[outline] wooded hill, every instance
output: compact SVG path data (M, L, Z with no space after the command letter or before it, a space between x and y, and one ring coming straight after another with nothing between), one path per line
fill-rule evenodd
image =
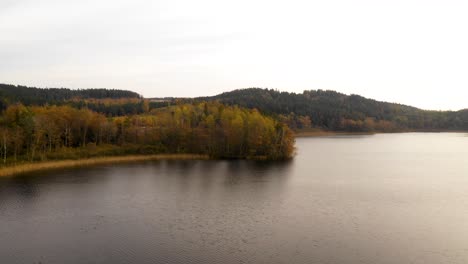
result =
M251 88L237 90L210 97L201 97L190 100L201 101L218 101L225 104L257 109L263 113L271 115L284 121L293 129L302 129L310 126L334 131L373 131L388 132L420 130L425 131L468 130L468 110L455 111L428 111L405 105L377 101L357 95L347 95L333 91L315 90L305 91L301 94L284 92L270 89Z
M130 91L97 89L80 90L60 89L47 89L29 88L22 86L0 85L0 109L6 110L6 106L14 102L20 102L25 105L66 105L79 109L87 109L112 117L147 113L150 109L164 108L171 105L208 101L216 101L228 105L235 105L251 109L258 109L261 113L266 114L286 124L294 130L306 130L312 128L318 128L333 131L368 132L435 131L468 130L468 110L454 111L428 111L405 105L377 101L357 95L347 95L333 91L311 90L300 93L291 93L268 89L252 88L236 90L209 97L187 98L164 98L144 99L136 93Z

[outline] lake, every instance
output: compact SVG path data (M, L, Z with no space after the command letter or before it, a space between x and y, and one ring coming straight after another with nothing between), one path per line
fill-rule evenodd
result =
M245 161L161 161L111 165L53 171L0 179L0 263L58 263L261 263L373 263L468 263L468 136L462 133L405 133L355 136L338 136L297 139L297 155L293 161L277 163Z

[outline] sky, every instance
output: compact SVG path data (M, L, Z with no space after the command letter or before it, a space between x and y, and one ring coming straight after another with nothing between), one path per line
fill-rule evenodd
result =
M348 94L357 94L374 99L411 105L425 109L442 110L456 110L468 107L468 1L444 0L358 0L286 1L264 0L166 0L0 0L0 83L45 87L130 89L148 97L213 95L234 89L253 87L269 88L292 92L314 89L333 90Z

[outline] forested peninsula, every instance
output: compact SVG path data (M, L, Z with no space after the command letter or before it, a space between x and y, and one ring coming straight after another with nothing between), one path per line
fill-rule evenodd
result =
M84 90L20 88L2 85L0 89L3 110L0 119L0 154L2 166L28 163L65 160L79 160L93 158L132 155L157 155L170 154L180 158L205 157L216 159L248 159L279 160L291 158L294 152L294 135L287 125L269 116L265 116L257 110L225 105L218 102L196 102L175 104L164 107L151 108L149 101L131 92L116 90Z

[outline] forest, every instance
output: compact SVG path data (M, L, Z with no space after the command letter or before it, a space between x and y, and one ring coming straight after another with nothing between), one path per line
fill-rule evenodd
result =
M95 89L74 90L62 88L42 89L0 84L0 152L1 164L50 160L72 159L133 154L174 154L183 153L208 155L213 158L240 159L244 158L277 159L288 159L294 155L294 132L317 129L332 131L363 132L438 131L468 130L468 110L454 111L430 111L393 103L381 102L356 95L347 95L332 91L311 90L298 94L258 88L240 89L210 97L188 98L160 98L146 99L134 92L121 90Z
M4 111L11 104L20 103L26 106L46 106L50 105L69 106L78 109L87 109L104 115L108 118L131 115L140 115L156 109L185 104L208 102L217 102L227 105L251 109L256 109L262 113L286 125L294 131L301 131L313 129L320 129L330 131L363 132L394 132L417 131L463 131L468 130L468 110L452 111L435 111L418 109L410 106L373 100L357 95L347 95L333 91L317 90L308 90L301 93L282 92L271 89L252 88L236 90L209 97L187 98L160 98L146 99L134 92L121 90L103 89L88 89L74 90L62 88L41 89L10 85L0 84L0 110Z
M157 154L172 153L206 154L212 158L241 159L245 158L274 160L291 158L294 152L294 136L292 131L284 124L261 114L256 110L243 109L236 106L227 106L214 102L185 104L150 110L146 108L146 113L112 117L86 108L77 108L67 105L26 106L19 103L9 105L3 112L0 118L0 151L2 163L8 165L16 162L88 158L92 157L137 154Z
M44 89L40 88L0 84L0 110L4 110L10 105L18 103L22 104L26 106L67 105L80 109L85 108L110 116L121 116L131 114L141 114L148 110L148 100L144 100L142 96L137 93L131 91L110 89L81 89L75 90L63 88L50 88Z
M250 88L237 90L210 97L203 97L192 99L186 99L186 101L217 101L225 104L257 109L263 113L284 121L294 130L306 129L312 127L333 131L366 132L388 132L421 131L468 130L468 110L454 111L436 111L422 110L414 107L393 103L381 102L356 95L347 95L333 91L315 90L308 90L300 94L296 93L282 92L271 89Z
M87 99L91 98L96 99L109 99L132 98L142 98L139 94L131 91L110 89L79 89L75 90L64 88L39 88L22 86L18 86L6 84L0 84L0 96L2 105L5 105L9 103L21 103L25 105L33 105L56 104L69 100L78 98L83 99Z

